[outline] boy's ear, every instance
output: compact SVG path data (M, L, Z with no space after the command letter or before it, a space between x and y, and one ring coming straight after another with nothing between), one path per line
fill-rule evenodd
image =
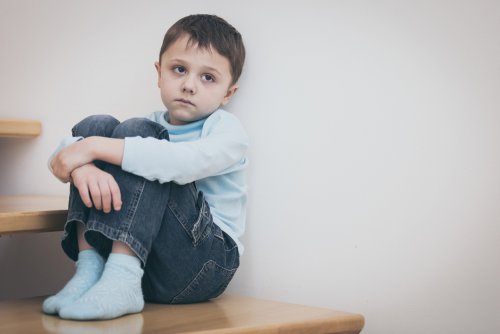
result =
M238 84L234 84L228 88L226 95L225 95L221 104L222 105L226 105L234 95L239 88L239 86Z
M157 72L158 78L158 87L160 87L161 70L161 67L159 62L157 60L154 64Z

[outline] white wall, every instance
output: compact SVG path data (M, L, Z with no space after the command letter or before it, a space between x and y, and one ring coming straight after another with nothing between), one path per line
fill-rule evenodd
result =
M458 1L436 0L414 1L203 1L0 1L0 117L38 118L44 122L44 134L34 141L20 143L1 139L1 193L65 194L67 188L52 178L45 167L46 157L77 120L92 113L111 113L122 119L162 109L153 68L165 29L177 19L191 13L205 12L218 14L234 24L244 36L249 55L239 91L229 108L242 119L251 137L250 197L245 256L230 292L363 313L367 319L364 333L491 333L500 331L500 268L500 91L500 2L493 0ZM71 271L71 265L52 244L57 242L57 234L31 249L33 258L39 258L39 248L49 247L47 267L60 269L54 280L63 281ZM0 238L0 262L3 278L17 265L12 258L31 241ZM46 279L38 284L38 293L48 293L55 289ZM21 285L17 295L26 289Z

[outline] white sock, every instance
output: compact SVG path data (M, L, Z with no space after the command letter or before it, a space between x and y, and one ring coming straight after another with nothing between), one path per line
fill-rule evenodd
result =
M62 307L75 301L92 287L101 277L104 267L104 260L94 249L79 251L78 260L76 263L76 271L74 275L67 283L57 294L46 299L43 303L42 310L48 314L57 314Z
M144 301L142 292L141 281L143 274L140 261L137 257L123 254L112 253L109 257L100 280L90 289L78 299L74 302L62 308L59 312L60 317L66 319L80 320L111 319L127 314L141 312L144 306Z

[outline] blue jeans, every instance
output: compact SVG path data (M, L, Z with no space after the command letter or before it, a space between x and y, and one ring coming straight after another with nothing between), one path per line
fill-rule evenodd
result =
M171 182L161 184L124 171L120 167L100 161L95 161L96 166L113 175L120 188L122 203L122 210L108 213L87 207L83 204L78 191L74 185L70 184L69 210L62 243L63 249L70 258L76 261L78 256L78 245L76 229L76 222L84 223L85 227L85 239L105 258L109 257L113 240L122 241L134 251L142 262L144 269L142 284L145 300L149 302L166 303L192 303L204 301L218 296L225 290L239 265L239 256L237 246L213 221L210 209L201 192L197 190L195 183L181 185ZM89 116L72 128L73 136L85 137L94 136L121 138L137 136L169 140L168 131L161 125L144 118L131 119L121 123L111 116Z

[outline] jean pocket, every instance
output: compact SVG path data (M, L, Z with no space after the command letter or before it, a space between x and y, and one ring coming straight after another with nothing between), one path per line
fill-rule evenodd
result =
M229 269L222 267L212 260L205 263L200 271L196 276L181 293L174 297L171 303L174 304L183 304L200 302L215 298L224 292L236 272L237 268Z
M171 198L168 203L168 206L171 213L182 227L195 248L199 245L212 233L213 221L209 206L205 200L202 192L197 192L195 188L193 194L189 193L189 197L186 190L180 191L181 187L177 187L172 190L171 195L174 199ZM191 185L183 186L184 187L191 187ZM195 196L193 201L191 196Z
M213 225L213 221L209 206L205 200L202 192L199 192L198 197L197 206L199 209L199 213L197 218L195 222L192 226L191 233L191 237L193 241L194 246L196 246L204 240L211 234Z

